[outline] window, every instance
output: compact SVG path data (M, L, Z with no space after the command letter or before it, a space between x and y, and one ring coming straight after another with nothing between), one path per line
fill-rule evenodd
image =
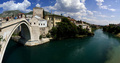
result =
M35 21L34 24L36 24Z

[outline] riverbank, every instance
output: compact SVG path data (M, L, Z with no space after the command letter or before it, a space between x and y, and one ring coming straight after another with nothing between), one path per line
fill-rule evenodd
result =
M119 33L114 36L116 36L120 38L120 33Z
M45 43L50 42L50 38L43 38L38 41L34 41L30 42L32 41L24 42L25 41L20 39L22 38L19 36L12 36L11 39L16 42L20 43L26 46L35 46L40 45Z
M21 37L17 35L14 35L10 38L14 41L20 43L26 46L35 46L39 45L50 42L50 41L55 40L61 40L73 38L84 38L89 36L93 36L95 34L93 33L89 33L89 35L80 35L73 37L66 37L58 39L50 38L43 38L38 41L33 42L29 41L25 43L22 39L21 41Z
M57 38L52 38L49 40L62 40L67 39L80 38L84 38L90 36L94 36L94 33L90 33L87 35L79 35L73 36L69 37L71 36L67 37Z

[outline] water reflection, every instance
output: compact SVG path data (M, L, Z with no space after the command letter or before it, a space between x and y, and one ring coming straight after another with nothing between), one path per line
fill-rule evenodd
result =
M113 47L113 49L109 51L107 55L107 59L109 59L104 63L120 63L120 46L116 46L118 47Z

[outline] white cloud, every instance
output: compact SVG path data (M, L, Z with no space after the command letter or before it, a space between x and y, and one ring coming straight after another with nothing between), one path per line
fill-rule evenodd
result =
M88 11L88 15L93 16L93 12L88 10L87 13Z
M110 9L108 10L115 11L116 11L116 9Z
M110 16L114 18L116 16L112 15Z
M73 12L84 11L82 12L86 11L86 8L84 4L85 0L56 0L55 8L56 8L61 11L68 12Z
M81 17L89 15L89 16L93 15L93 12L92 12L88 10L87 9L85 6L85 1L87 0L56 0L56 2L54 6L49 6L43 7L44 9L50 12L52 9L53 13L61 15L59 14L63 14L65 16L69 16L78 20L82 19L81 18Z
M98 5L100 9L104 9L112 11L116 11L116 9L109 8L107 7L112 5L105 6L107 5L103 5L104 1L105 0L96 0L97 4Z
M86 8L84 2L86 1L84 0L56 0L56 4L54 6L50 6L44 7L45 9L50 10L55 10L67 12L80 12L78 11L82 12L86 12Z
M81 19L79 18L88 14L86 13L92 14L92 12L88 11L86 7L85 6L85 0L56 0L56 2L54 6L49 6L43 7L45 10L50 11L52 10L56 12L53 13L58 14L64 14L66 16L71 16L73 18L79 19L77 18Z
M40 4L36 4L36 7L40 7Z
M100 14L102 15L97 15L100 17L107 18L109 16L104 15Z
M12 0L10 1L5 2L2 4L0 4L0 7L2 7L4 11L13 10L19 10L24 12L28 12L32 10L31 9L27 9L30 5L31 7L31 3L27 0L25 0L21 3L14 3L16 2Z

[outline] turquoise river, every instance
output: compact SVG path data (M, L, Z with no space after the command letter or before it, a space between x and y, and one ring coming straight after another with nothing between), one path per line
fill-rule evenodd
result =
M19 44L11 40L10 41L8 45L3 59L3 63L120 63L120 38L118 38L111 34L104 32L100 29L99 29L94 32L95 34L94 36L90 37L83 38L79 39L69 39L57 41L52 41L48 43L41 45L33 47L27 47Z

